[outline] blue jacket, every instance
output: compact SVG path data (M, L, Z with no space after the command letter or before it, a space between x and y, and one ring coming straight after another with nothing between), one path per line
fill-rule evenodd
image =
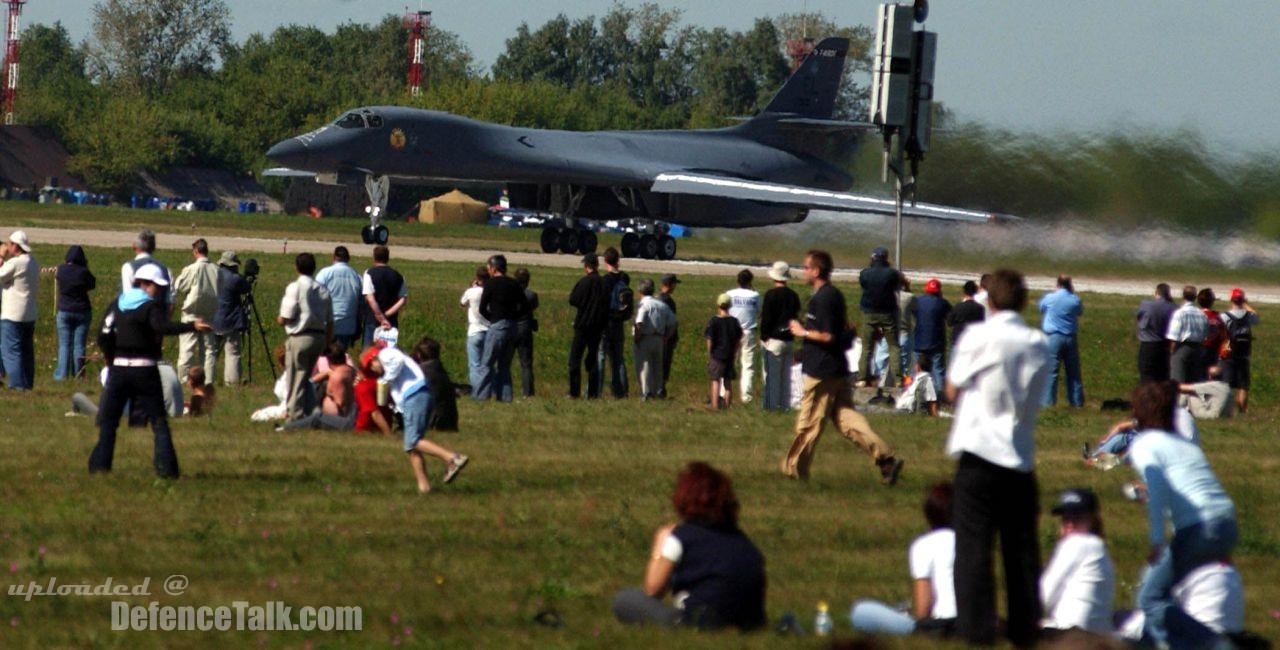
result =
M927 293L915 298L912 309L915 321L914 340L914 347L917 352L940 352L944 350L946 343L946 320L952 309L951 304L939 295Z

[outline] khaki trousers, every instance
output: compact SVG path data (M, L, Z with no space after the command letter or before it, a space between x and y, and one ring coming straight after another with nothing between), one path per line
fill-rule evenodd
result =
M663 362L664 340L662 336L654 335L643 335L634 342L634 360L642 397L651 398L660 396L664 392L663 371Z
M186 382L188 369L195 366L203 367L205 373L205 380L207 384L215 383L214 374L217 358L216 348L217 344L216 336L212 331L183 333L179 335L179 351L176 369L180 380Z
M877 463L893 455L892 450L874 431L865 417L854 409L847 378L820 379L805 375L803 379L803 395L797 416L795 437L781 466L782 472L789 477L807 480L816 445L821 435L825 419L831 419L843 436L863 449Z
M289 391L287 401L288 420L299 419L309 414L319 403L315 396L313 384L310 380L310 373L326 344L324 334L305 333L289 336L286 343L285 373L288 377Z

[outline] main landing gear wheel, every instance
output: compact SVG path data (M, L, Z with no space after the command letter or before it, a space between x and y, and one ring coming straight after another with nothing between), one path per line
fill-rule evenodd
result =
M544 228L541 233L540 240L541 251L548 254L557 252L559 249L559 230L556 228Z
M372 237L375 243L379 245L386 245L389 240L389 231L387 227L382 225L379 225L373 229Z
M596 233L591 231L582 231L580 238L579 252L583 254L594 253L596 252L598 245L598 239Z
M677 244L675 238L669 235L663 235L658 238L658 259L665 260L671 260L675 258L677 250Z
M621 252L623 257L638 257L640 254L640 236L635 233L627 233L623 235L621 242Z
M640 256L645 259L657 259L659 254L659 243L657 237L647 234L640 237Z
M364 244L374 244L373 226L367 225L361 228L361 239Z
M559 251L566 254L571 254L578 251L580 244L580 232L573 228L565 228L560 231L559 236Z

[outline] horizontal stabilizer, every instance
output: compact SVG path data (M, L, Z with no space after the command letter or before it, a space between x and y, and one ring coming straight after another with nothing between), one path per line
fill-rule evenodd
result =
M875 131L881 129L878 125L868 122L862 122L806 118L783 118L775 122L782 127L796 127L836 131Z
M769 183L717 176L681 172L659 174L650 190L658 193L704 195L847 212L895 215L895 200L818 189ZM1021 220L1015 216L955 208L931 204L917 203L916 205L904 204L903 215L909 217L973 223L989 223Z
M262 176L287 177L313 177L317 174L311 172L282 167L263 169Z

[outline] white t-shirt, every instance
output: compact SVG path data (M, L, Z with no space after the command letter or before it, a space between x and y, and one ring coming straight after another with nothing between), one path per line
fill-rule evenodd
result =
M489 328L489 324L488 320L481 316L479 309L481 298L483 291L483 286L474 286L467 289L462 295L459 303L468 310L468 328L467 333L468 337L477 334L486 332Z
M746 288L736 288L726 292L731 301L729 314L738 320L743 330L754 329L758 327L758 315L760 308L760 295L757 291Z
M1240 632L1244 630L1244 617L1245 601L1240 573L1230 564L1212 563L1196 568L1173 587L1172 594L1179 607L1191 617L1219 634ZM1145 619L1142 611L1138 610L1123 623L1119 631L1121 637L1135 641L1142 638Z
M904 390L895 403L896 410L911 413L917 412L918 407L937 401L937 395L932 376L928 373L921 372L914 377L910 386Z
M1040 593L1044 608L1043 627L1059 629L1079 628L1095 633L1108 634L1112 631L1115 582L1115 573L1104 539L1090 533L1072 533L1060 540L1048 565L1041 574Z
M935 619L955 619L957 614L954 586L953 569L955 553L955 533L950 527L934 530L916 539L909 548L909 569L913 580L929 579L935 599L929 616Z

